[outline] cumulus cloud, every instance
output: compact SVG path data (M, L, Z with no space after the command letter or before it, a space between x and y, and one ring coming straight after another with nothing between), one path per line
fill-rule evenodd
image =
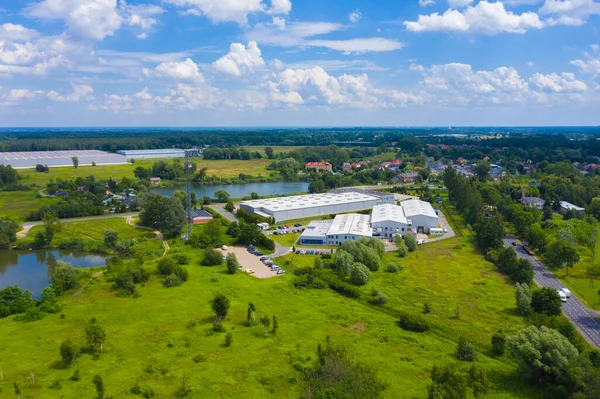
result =
M72 92L62 94L55 91L51 91L47 93L47 98L53 101L62 102L68 102L89 101L94 99L93 95L94 91L92 87L88 85L82 85L72 84Z
M268 10L269 15L270 14L277 15L288 15L292 8L292 5L291 0L271 0L271 6Z
M356 23L362 18L362 14L359 8L350 13L348 18L351 23Z
M344 74L338 77L329 75L323 68L318 66L310 69L287 69L275 75L266 85L270 92L270 99L275 103L280 103L288 105L295 105L306 104L363 108L404 106L413 103L421 103L425 100L423 96L391 90L384 90L373 88L366 74L356 75Z
M473 0L448 0L448 3L450 7L458 8L467 6L473 2Z
M184 62L163 62L153 69L143 69L143 75L147 77L159 77L177 80L185 80L199 82L204 82L204 75L200 72L197 64L188 57Z
M185 13L195 15L203 15L215 22L235 22L241 25L246 25L248 15L254 13L265 12L265 7L261 0L165 0L165 2L181 7L185 7L188 9ZM277 0L272 3L272 7L276 5L281 6L285 3L290 3L291 9L291 2L283 0Z
M247 47L240 43L231 43L229 53L219 59L213 63L214 68L218 71L222 73L238 77L243 75L252 73L265 65L265 63L261 56L261 51L258 47L256 41L250 41Z
M538 12L543 15L547 15L551 17L548 21L549 24L555 24L577 26L583 25L591 15L600 15L600 3L593 0L546 0Z
M532 12L525 12L521 14L516 14L511 11L507 11L502 2L489 3L488 1L480 1L477 5L468 7L462 11L454 9L449 9L442 14L436 13L428 15L419 15L417 21L408 21L404 22L406 29L413 32L432 31L468 32L490 34L490 35L502 33L517 33L522 34L531 29L541 29L544 25L537 14Z
M27 28L21 25L9 23L4 24L0 25L0 40L5 41L11 41L22 42L29 41L40 36L39 32L35 30Z
M138 38L143 39L147 38L149 32L159 21L154 17L165 12L164 8L154 5L129 5L122 1L121 1L120 5L125 14L125 23L129 26L136 30Z
M553 73L545 75L536 72L529 80L530 87L534 90L557 93L568 92L586 92L588 88L585 83L576 79L574 73L563 73L559 74Z
M419 4L421 7L425 7L430 6L436 4L437 1L435 0L419 0Z
M585 61L580 59L578 59L570 62L570 63L578 68L582 73L589 74L596 76L600 75L600 59L590 59Z

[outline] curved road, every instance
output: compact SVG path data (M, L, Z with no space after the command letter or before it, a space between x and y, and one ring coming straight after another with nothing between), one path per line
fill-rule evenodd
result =
M600 348L600 323L596 317L598 312L589 309L572 293L570 298L562 306L563 312L581 334L592 347ZM561 289L565 287L559 279L549 270L534 256L529 255L523 248L518 241L511 237L504 238L504 245L514 249L518 257L530 261L534 267L534 280L537 285L541 287L548 287L556 289ZM512 246L513 242L517 242L518 246Z

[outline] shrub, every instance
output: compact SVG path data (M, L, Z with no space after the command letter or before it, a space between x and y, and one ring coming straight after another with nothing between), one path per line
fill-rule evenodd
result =
M401 328L408 331L419 332L423 332L427 331L430 327L429 322L422 317L414 314L405 313L401 313L399 319L399 324Z
M351 271L351 282L355 285L359 285L359 286L367 284L370 278L370 271L364 264L360 263L353 263Z
M404 239L407 248L409 252L413 252L416 251L418 246L416 238L411 234L405 234Z
M26 312L15 317L15 321L20 321L26 323L37 321L42 319L44 315L40 308L36 307L31 307L24 311Z
M222 256L221 252L218 251L213 249L206 249L202 252L204 252L204 258L201 263L204 266L214 266L221 265L223 262Z
M385 270L390 273L396 273L400 271L402 269L401 266L393 262L389 262L391 263L388 263Z
M500 355L504 354L505 351L506 337L502 330L499 330L492 336L491 341L492 346L494 354Z
M474 349L472 345L467 342L463 337L459 341L457 348L456 356L459 360L469 362L473 362L476 358L476 354Z
M432 312L433 310L430 304L429 303L425 303L423 307L423 312L424 314L428 314Z
M183 254L175 254L171 257L180 265L185 265L189 264L189 257Z
M173 274L179 278L183 282L187 281L189 278L189 271L185 268L177 264L173 270Z
M170 257L167 257L160 259L157 265L157 269L160 274L163 275L167 276L172 274L175 267L176 263L174 259Z
M377 290L374 290L372 297L371 303L375 305L381 306L385 305L388 301L388 299L384 294Z
M231 332L229 332L226 334L224 346L226 347L230 347L232 345L233 341L233 336Z
M55 286L60 288L62 290L67 290L75 288L77 284L77 272L71 264L59 261L52 277L52 282Z
M65 340L67 341L63 341L60 347L60 351L61 357L63 362L66 367L70 367L74 362L77 355L77 349L73 341L69 339Z
M339 280L337 277L333 276L324 275L320 278L329 286L329 288L335 291L344 296L352 298L360 298L360 290L357 288L351 285Z
M171 287L175 287L180 285L184 282L177 276L173 274L168 276L167 276L163 282L163 286L168 288Z

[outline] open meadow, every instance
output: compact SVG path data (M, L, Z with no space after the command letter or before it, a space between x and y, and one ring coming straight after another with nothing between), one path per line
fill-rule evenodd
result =
M379 377L387 384L385 398L423 398L426 394L430 371L433 366L457 361L454 356L458 339L464 336L477 350L477 364L486 370L495 387L487 398L536 398L536 392L525 386L517 374L516 365L505 356L491 356L490 338L498 328L510 333L526 326L515 310L513 286L474 250L469 237L457 238L425 245L404 259L398 259L395 253L386 254L384 264L393 260L404 268L394 275L381 269L373 273L370 283L360 288L361 299L346 298L328 289L295 288L293 271L296 267L311 266L315 256L290 254L276 261L289 273L267 279L258 279L242 273L228 275L224 266L201 267L202 251L185 246L179 239L170 240L171 252L189 257L189 280L179 287L164 288L161 277L155 274L137 289L139 296L118 298L105 276L96 280L78 297L69 292L62 297L63 309L38 321L24 324L11 317L0 319L0 347L4 348L0 361L3 377L0 386L3 392L10 392L14 381L21 386L24 398L93 397L92 376L102 375L107 394L115 398L137 397L130 390L137 384L142 390L155 393L156 397L175 397L175 391L184 384L193 398L296 398L304 393L302 382L304 370L316 361L316 347L329 336L333 342L346 348L351 357L377 369ZM98 355L81 354L70 369L63 366L59 351L62 342L70 338L82 346L84 326L93 316L106 332L104 351ZM225 334L212 332L214 317L209 302L217 292L226 295L233 304L222 325L234 337L231 347L224 346ZM398 311L421 313L426 302L433 311L425 316L434 327L426 333L405 332L397 324ZM248 302L256 306L257 317L277 316L279 327L276 334L266 333L263 326L245 326ZM386 305L378 306L368 303L374 287L390 298ZM99 239L104 228L115 228L114 221L88 229L86 239ZM85 225L65 225L61 235L70 235L73 230L84 233ZM157 263L147 260L145 266L155 273ZM119 224L118 228L123 238L132 233ZM80 381L70 380L78 369ZM34 372L35 382L27 378Z

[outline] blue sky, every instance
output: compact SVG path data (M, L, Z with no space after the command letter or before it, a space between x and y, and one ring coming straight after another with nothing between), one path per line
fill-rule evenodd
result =
M600 0L369 0L44 0L40 1L0 0L0 126L355 126L536 125L600 125Z

